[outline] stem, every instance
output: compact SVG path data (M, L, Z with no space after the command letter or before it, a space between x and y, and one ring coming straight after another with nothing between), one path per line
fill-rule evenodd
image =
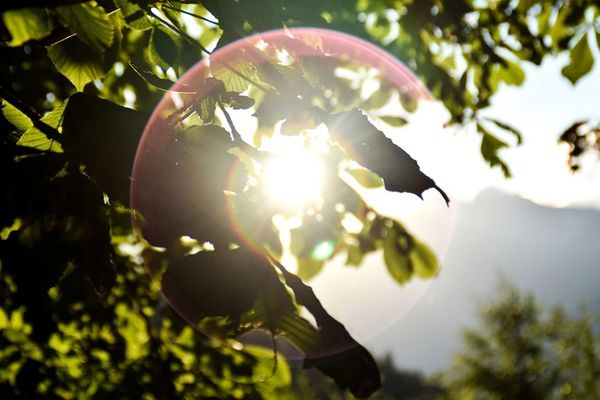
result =
M234 124L229 114L222 103L219 100L218 105L220 109L223 113L226 119L227 123L230 128L231 132L230 131L232 141L241 147L241 149L256 160L261 161L265 159L268 155L268 153L258 150L244 141L241 137Z

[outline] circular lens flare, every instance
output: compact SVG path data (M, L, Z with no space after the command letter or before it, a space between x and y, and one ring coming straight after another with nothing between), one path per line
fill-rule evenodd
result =
M297 209L302 208L319 201L323 184L322 180L324 167L318 155L313 151L303 148L275 155L272 159L268 161L264 168L263 174L267 190L270 197L277 205L292 209Z

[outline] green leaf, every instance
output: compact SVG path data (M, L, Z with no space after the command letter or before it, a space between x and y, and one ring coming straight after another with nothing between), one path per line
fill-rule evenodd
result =
M32 126L23 133L17 144L25 147L29 147L44 151L48 151L62 153L63 151L61 144L54 140L49 138L40 130L36 127ZM58 131L62 122L64 111L68 102L68 100L63 103L63 104L42 117L40 120Z
M405 118L398 116L379 116L378 118L380 119L387 124L393 127L401 127L407 124L408 122Z
M19 46L30 40L41 39L48 35L52 29L52 23L44 9L36 8L25 8L18 10L10 10L2 13L2 19L12 38L8 45L11 46Z
M363 263L364 254L360 247L358 246L351 245L347 246L347 254L346 265L355 266L359 266Z
M376 174L369 170L365 168L351 168L346 171L362 186L369 189L383 187L384 183L383 179Z
M240 93L249 88L250 80L254 78L256 74L251 64L246 61L243 57L239 57L232 60L225 61L219 60L211 62L210 66L213 76L223 82L227 91Z
M325 260L320 260L300 258L297 261L298 270L297 272L297 276L304 281L308 281L320 273L325 263Z
M56 8L56 12L59 18L69 30L76 34L79 39L84 43L88 45L97 53L101 54L111 46L114 38L114 28L111 20L102 7L98 6L94 1L88 3L76 4L58 7Z
M502 169L504 176L508 178L512 175L507 165L499 158L498 153L500 149L508 147L507 143L502 141L493 135L480 124L478 122L477 127L478 131L483 135L481 146L481 153L485 160L489 163L491 167L498 166Z
M557 51L560 47L559 45L563 38L569 34L569 28L568 24L565 24L565 20L570 12L569 7L560 7L556 18L552 25L550 33L551 40L553 49Z
M439 272L439 264L436 256L429 246L413 238L413 247L409 254L409 258L414 270L415 275L421 278L426 279L434 277Z
M84 43L77 37L72 37L57 44L53 45L48 48L48 54L57 70L67 78L75 86L78 91L82 91L86 84L94 80L103 78L107 70L101 56Z
M525 78L525 74L522 68L516 63L510 60L506 60L508 66L501 68L498 72L498 77L502 80L508 85L512 85L519 86L523 83Z
M517 142L518 144L522 144L522 136L520 132L515 128L503 122L496 119L491 118L487 118L485 119L493 123L498 126L498 127L511 133L517 138Z
M198 114L204 123L212 123L215 113L216 107L217 102L214 96L206 96L200 100L198 108Z
M587 33L584 34L577 43L570 51L570 61L568 65L561 69L561 73L574 85L583 76L590 72L594 63L594 59L588 42Z
M32 121L23 113L11 104L6 101L7 100L2 99L2 113L5 119L21 132L25 132L25 131L33 126Z
M384 260L389 273L398 283L403 284L409 281L413 272L413 267L408 256L401 248L398 241L399 237L398 230L395 226L387 229L387 234L384 239L384 244L383 248L384 252Z
M418 106L418 101L413 96L405 94L400 93L399 96L401 105L406 111L411 112L415 112Z
M137 30L146 30L152 28L152 24L145 11L138 5L133 3L128 0L114 0L116 6L119 7L124 18L126 25L131 28Z
M151 64L158 65L161 69L166 70L170 67L174 66L178 56L178 49L175 42L171 36L160 28L156 28L152 30L148 47L148 57Z

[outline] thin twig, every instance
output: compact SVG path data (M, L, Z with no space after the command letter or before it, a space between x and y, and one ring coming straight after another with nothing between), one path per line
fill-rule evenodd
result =
M164 25L178 34L182 37L189 43L198 47L200 50L208 55L211 55L211 52L203 46L197 41L191 37L185 32L171 23L171 22L167 21L161 17L151 10L152 16L160 21Z
M163 8L165 8L180 12L194 17L202 20L206 22L214 25L219 26L219 23L215 21L211 20L207 18L188 11L170 6L162 5Z
M241 137L240 133L237 131L230 115L225 108L223 104L219 100L218 105L220 109L224 115L231 132L230 133L232 141L241 147L241 149L256 160L261 161L265 159L269 154L265 152L258 150L244 141Z

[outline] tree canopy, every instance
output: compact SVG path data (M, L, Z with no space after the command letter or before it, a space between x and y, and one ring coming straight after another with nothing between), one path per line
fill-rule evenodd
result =
M457 355L448 370L441 374L440 381L446 392L439 399L498 399L571 399L596 398L600 396L599 373L600 359L596 350L600 341L597 325L597 315L584 310L581 316L570 315L560 307L556 307L549 312L544 312L532 295L521 293L513 284L503 280L497 286L497 294L479 305L479 327L464 330L464 349Z
M480 1L304 1L204 0L199 2L113 0L93 2L54 0L41 5L27 0L2 2L0 85L3 195L0 201L0 393L25 397L268 398L290 381L289 368L276 351L239 343L242 336L257 328L288 340L304 354L304 367L315 367L357 397L369 397L380 385L379 371L372 357L323 306L308 284L334 256L345 255L346 265L359 267L367 254L379 251L390 276L400 285L417 278L430 279L438 273L439 263L431 248L396 220L380 214L361 197L361 190L376 188L419 195L432 188L448 203L446 192L419 169L418 162L388 139L385 130L407 124L427 91L400 91L383 72L376 83L379 89L364 96L365 60L336 55L324 39L315 41L296 27L324 28L350 34L381 47L408 66L450 113L449 124L474 124L481 136L481 156L510 177L510 170L498 152L523 137L509 122L481 116L500 86L524 83L523 62L541 63L545 57L568 51L570 60L561 73L574 84L592 69L594 40L600 37L599 6L590 1ZM277 135L315 141L322 126L327 127L320 174L327 177L327 190L302 209L266 204L264 172L275 158L268 141ZM240 45L246 58L210 57L236 40L274 29L286 29L293 39L282 57L278 38L256 46ZM598 129L579 121L560 137L571 145L572 167L581 153L598 144ZM200 60L209 60L199 78L180 78ZM240 112L252 115L258 123L252 133L235 118ZM283 253L290 252L298 267L295 272L281 263ZM160 133L159 151L152 147L154 130ZM160 289L179 314L158 294ZM338 76L343 69L353 80ZM384 111L392 103L397 113ZM301 310L311 313L312 323Z

